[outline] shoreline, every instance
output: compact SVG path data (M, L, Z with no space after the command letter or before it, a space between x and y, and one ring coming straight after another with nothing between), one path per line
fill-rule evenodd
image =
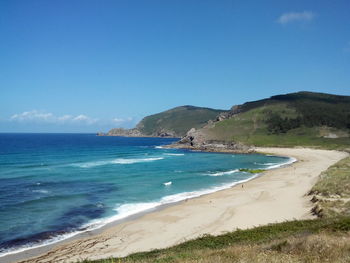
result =
M304 196L307 192L307 187L311 188L320 173L334 163L348 155L342 152L300 148L257 148L257 153L270 153L274 155L297 158L298 162L288 166L265 171L263 175L251 179L247 182L239 183L243 187L232 187L185 200L163 205L108 224L98 229L77 235L73 237L45 247L37 248L2 257L3 262L12 262L46 253L39 257L24 262L57 262L66 260L75 261L87 258L93 259L122 256L135 252L145 251L156 248L164 248L207 233L212 234L219 234L225 231L232 231L238 228L247 228L258 225L295 219L312 218L310 210L312 205ZM281 204L279 198L274 198L281 194L279 188L281 184L288 188L295 186L295 182L288 182L302 179L309 182L289 191L285 188L282 193L288 192L289 201L289 207L286 211ZM263 210L273 209L265 215L260 211L257 216L249 216L250 212ZM284 211L273 211L277 204ZM301 178L296 178L295 173L297 168ZM303 174L311 168L311 175ZM157 233L160 229L163 234L161 238ZM228 201L233 201L234 205L229 205ZM279 176L281 181L275 183ZM252 194L247 196L240 196L248 193ZM279 175L280 171L284 171L283 175ZM260 189L262 183L265 190ZM249 211L243 214L242 211ZM294 171L294 176L290 174ZM295 192L299 193L296 197Z
M185 202L191 199L199 198L203 196L208 195L234 187L239 184L245 183L255 179L263 175L263 172L254 174L249 178L219 186L215 186L207 189L190 192L178 193L181 194L189 194L197 192L196 195L189 196L181 200L171 201L163 203L159 202L159 205L134 213L125 216L117 219L113 219L113 217L118 217L118 215L113 216L109 218L104 219L108 222L99 226L93 227L89 230L88 226L74 232L67 232L67 233L52 239L47 240L47 243L42 243L35 246L23 248L23 250L20 249L8 252L2 256L0 254L0 259L5 259L5 263L8 256L9 258L27 254L32 254L36 256L49 251L53 248L65 243L75 240L83 238L89 236L93 236L98 234L111 227L119 224L125 222L131 221L141 217L144 215L162 210L167 207L179 204L180 203ZM277 169L281 167L287 166L297 161L297 160L291 158L285 157L291 160L285 163L279 164L277 163L278 167L272 167L265 170L266 171L273 169ZM23 257L27 258L28 256Z
M2 259L6 262L12 262L12 258L17 258L20 260L24 260L27 258L31 258L50 251L52 249L58 246L74 240L97 235L107 229L116 225L126 222L134 220L143 216L144 215L162 210L167 207L179 204L186 201L215 193L221 191L229 189L237 185L246 183L259 177L263 176L264 172L274 169L278 169L281 167L285 167L297 161L294 157L270 155L271 156L282 157L288 159L288 162L273 165L268 167L262 172L254 174L251 174L251 177L242 180L224 184L219 186L214 186L210 188L189 192L180 193L174 195L179 195L184 194L183 199L161 203L161 199L158 205L115 219L118 215L113 216L109 218L105 218L106 223L89 228L89 226L84 227L80 230L73 232L68 232L60 236L58 236L33 246L29 247L20 248L17 250L6 252L9 254L0 255L0 259ZM235 151L229 150L225 152L220 151L216 153L229 154L261 154L256 152L244 153L239 153ZM200 151L204 152L215 153L212 151Z

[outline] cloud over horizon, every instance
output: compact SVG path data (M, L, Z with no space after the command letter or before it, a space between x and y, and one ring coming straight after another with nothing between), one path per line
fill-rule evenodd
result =
M307 22L313 20L315 17L315 13L314 13L310 11L304 11L302 12L290 12L282 14L278 19L277 22L283 25L294 22Z
M114 126L125 126L129 127L135 124L136 119L131 117L123 118L116 118L104 120L99 119L90 117L84 114L75 115L67 114L61 116L57 116L54 114L49 112L34 110L26 111L19 113L14 114L9 118L7 120L12 122L23 123L51 124L66 125L90 125L90 126L94 125L99 126L108 125L112 127Z

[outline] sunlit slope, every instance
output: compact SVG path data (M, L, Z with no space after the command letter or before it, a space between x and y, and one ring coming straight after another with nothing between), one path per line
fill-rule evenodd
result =
M231 142L231 141L260 146L293 146L297 145L314 146L327 146L327 148L338 148L339 145L350 146L349 132L350 126L350 97L308 92L301 92L284 95L281 95L258 101L253 102L249 102L239 106L235 113L230 118L217 122L202 129L201 132L205 134L207 140Z
M189 129L193 128L198 128L202 127L210 120L215 119L217 115L224 111L215 109L198 107L192 106L181 106L163 112L145 117L144 119L140 121L136 128L146 135L152 135L156 136L162 133L169 133L175 136L179 137L184 136Z

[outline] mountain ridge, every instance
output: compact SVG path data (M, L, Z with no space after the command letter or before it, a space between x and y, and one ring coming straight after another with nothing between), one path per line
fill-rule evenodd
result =
M226 111L224 110L215 109L204 107L200 107L189 105L183 105L158 113L150 115L145 117L137 124L135 128L131 129L115 128L110 130L106 135L113 136L143 137L182 137L186 135L187 131L194 127L196 128L200 128L207 124L207 122L215 118L219 114Z

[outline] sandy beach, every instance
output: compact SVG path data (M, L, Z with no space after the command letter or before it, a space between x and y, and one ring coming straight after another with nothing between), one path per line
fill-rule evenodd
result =
M101 233L84 238L70 241L55 247L50 251L37 257L20 262L74 262L85 259L94 259L125 256L131 253L168 247L205 234L219 234L239 228L243 229L265 224L289 220L313 218L310 212L312 205L310 197L306 195L317 180L320 173L336 162L346 157L349 154L342 152L300 148L256 148L258 152L268 153L276 155L295 157L298 161L289 166L267 171L261 176L255 179L228 189L181 202L105 229ZM14 261L19 260L15 254L6 259Z

